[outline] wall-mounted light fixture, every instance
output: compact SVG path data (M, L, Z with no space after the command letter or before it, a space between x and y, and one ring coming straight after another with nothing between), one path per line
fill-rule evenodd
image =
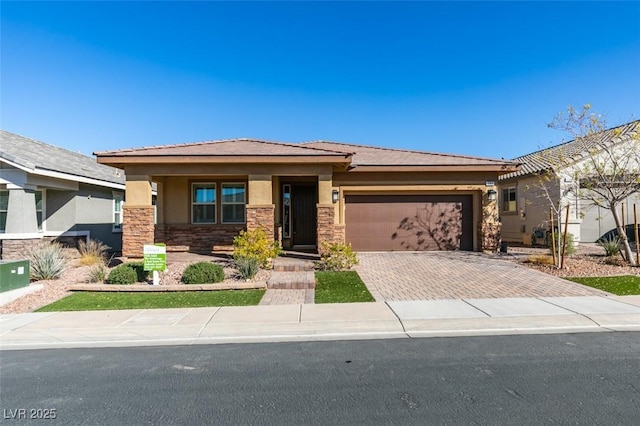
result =
M333 190L332 193L332 201L333 203L337 203L339 199L339 191L337 190Z
M497 191L493 189L489 189L487 192L488 200L491 201L495 201L497 198Z

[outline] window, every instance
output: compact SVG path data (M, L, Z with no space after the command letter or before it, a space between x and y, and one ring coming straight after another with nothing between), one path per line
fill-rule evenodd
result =
M516 204L516 187L511 187L502 189L502 212L516 212L517 207Z
M292 185L287 184L283 185L283 223L282 238L291 238L291 231L290 233L291 225L291 186Z
M120 192L113 192L113 225L112 230L115 232L122 230L123 214L122 208L124 204L124 194Z
M41 191L35 191L36 210L37 222L38 230L41 231L43 230L43 210L44 212L43 203L44 205L43 192Z
M4 233L6 228L7 215L8 211L8 207L9 191L7 190L1 190L0 193L0 233Z
M216 187L215 183L194 183L192 186L192 223L212 224L216 222Z
M222 223L245 223L246 192L244 183L222 183L222 192L221 196L222 204Z

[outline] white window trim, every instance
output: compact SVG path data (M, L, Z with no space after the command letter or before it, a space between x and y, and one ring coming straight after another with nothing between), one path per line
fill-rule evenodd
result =
M217 224L217 211L218 205L217 207L218 193L217 195L218 186L216 182L192 182L191 187L191 195L190 193L191 201L191 224L197 225L210 224ZM209 185L213 186L215 197L215 201L212 203L196 203L194 200L194 185ZM194 219L194 205L214 205L214 222L196 222Z
M0 192L6 192L7 194L7 198L9 195L9 190L4 189L0 189ZM4 229L0 229L0 234L4 234L5 232L5 230ZM8 218L8 207L7 205L7 210L3 210L7 215ZM6 224L5 225L6 227Z
M47 220L46 209L46 200L47 196L46 189L39 189L35 191L37 192L41 192L42 202L42 210L41 208L42 220L41 229L38 231L44 233L46 232L46 224ZM36 214L38 210L36 205Z
M124 210L123 208L125 203L125 193L118 191L113 191L112 194L113 199L112 202L112 232L117 233L122 233L123 218L123 214ZM117 203L116 202L117 198L121 199L119 215L120 213L120 225L118 228L116 225L116 207Z
M221 194L220 198L221 202L221 223L226 224L246 224L246 205L247 185L243 182L222 182L220 188ZM225 185L242 185L244 192L244 201L240 202L224 202L222 194L223 189ZM232 221L234 222L229 222L225 221L224 212L224 205L244 205L244 221L240 222Z

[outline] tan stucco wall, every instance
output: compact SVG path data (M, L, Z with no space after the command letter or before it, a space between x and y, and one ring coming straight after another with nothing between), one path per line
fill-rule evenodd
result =
M248 178L248 205L269 205L273 204L272 175L261 175L251 174Z
M151 177L148 175L126 175L126 202L128 205L145 206L151 205L152 201L152 192Z
M549 211L551 204L544 191L542 190L539 178L530 176L516 180L512 180L500 182L499 189L499 201L500 217L502 221L502 236L505 241L516 242L522 242L522 229L525 234L531 234L536 227L548 228L549 224ZM516 186L516 212L502 212L502 189L506 188ZM546 183L551 198L556 205L560 195L559 191L559 187L551 183ZM521 208L524 216L520 214Z
M165 179L163 187L164 191L163 197L165 202L164 207L164 223L169 224L183 224L190 223L190 180L186 177L174 177Z

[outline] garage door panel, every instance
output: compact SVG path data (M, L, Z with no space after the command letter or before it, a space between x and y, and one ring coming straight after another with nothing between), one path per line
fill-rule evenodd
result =
M364 251L387 250L472 250L472 196L401 195L397 196L389 195L381 196L346 196L346 234L347 242L351 243L355 250Z

